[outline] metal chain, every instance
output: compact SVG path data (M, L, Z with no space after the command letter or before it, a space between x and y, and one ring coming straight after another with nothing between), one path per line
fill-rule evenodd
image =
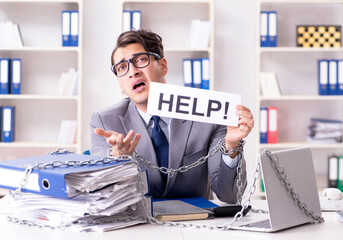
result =
M260 169L261 163L259 157L258 159L252 184L249 189L247 198L243 201L241 211L237 212L234 217L233 220L222 225L217 226L206 224L198 224L181 222L161 221L153 217L148 198L145 197L144 188L144 182L139 173L138 176L138 189L141 194L141 196L147 217L141 216L131 217L133 216L117 217L109 218L102 221L90 221L85 223L89 224L99 224L104 223L123 222L138 220L146 221L154 225L169 226L183 227L200 229L223 230L229 230L235 222L240 220L244 215L243 213L251 203L251 197L256 190L256 184L260 176ZM33 169L57 168L63 166L77 166L94 165L100 163L100 162L106 164L115 161L131 160L137 167L139 172L141 170L138 163L135 159L139 160L147 164L149 167L157 169L164 173L171 174L172 177L175 172L184 172L202 164L207 161L209 157L214 155L217 152L225 151L225 143L222 138L215 147L210 150L207 156L201 158L193 164L175 169L162 168L152 163L145 160L141 155L134 153L134 160L130 156L112 157L107 157L97 160L73 161L59 162L61 161L54 161L50 163L38 163L26 169L24 178L21 182L19 187L12 196L16 197L20 194L23 187L25 187L27 180ZM323 218L313 213L300 199L299 195L295 193L283 168L279 163L277 157L268 150L263 151L269 157L283 182L287 190L291 195L293 199L304 213L319 223L324 222ZM9 220L22 224L40 226L39 224L27 221L9 217ZM237 168L242 169L242 164L240 160ZM241 178L241 171L240 169L237 173L239 178ZM242 182L236 184L241 187ZM59 149L57 154L61 153ZM259 213L264 211L258 210ZM81 221L78 223L84 223Z
M299 195L295 192L290 182L288 177L285 172L285 170L281 164L279 162L277 156L270 151L268 150L264 150L264 153L269 157L272 162L272 164L277 172L284 185L294 201L299 207L307 216L312 218L315 222L321 223L324 222L324 218L319 215L314 213L312 210L307 207L306 203L302 202Z
M43 169L63 167L77 166L96 165L100 163L105 164L111 163L114 162L131 160L131 157L126 155L125 156L113 157L107 156L100 159L92 159L79 161L73 160L63 162L61 161L54 161L47 163L45 163L39 162L33 165L28 166L24 172L24 176L20 183L18 188L14 191L10 191L9 193L14 199L20 196L22 190L26 185L29 177L33 170L36 169L42 170ZM63 149L58 149L58 150L51 152L50 152L46 155L64 154L62 153L68 154L73 153Z
M175 173L180 172L185 172L189 170L205 163L210 157L219 152L220 153L227 155L226 152L227 151L225 147L225 139L223 138L224 139L220 139L216 146L214 148L210 149L207 155L198 159L198 160L188 165L182 166L176 169L163 167L158 166L158 165L146 160L145 158L138 153L137 152L133 152L133 158L145 164L150 168L159 170L160 172L164 174L168 174L168 176L173 177ZM243 184L242 175L242 164L241 157L239 157L236 170L238 177L236 181L236 185L238 190L237 195L237 204L240 204L242 197L242 188ZM243 151L243 147L246 141L242 140L240 142L240 146L237 151L241 153Z

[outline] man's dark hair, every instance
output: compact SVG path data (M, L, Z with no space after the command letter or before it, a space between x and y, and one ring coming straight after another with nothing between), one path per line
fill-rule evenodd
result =
M132 30L124 32L120 34L117 40L116 46L111 55L111 64L114 65L114 63L113 56L118 48L125 47L130 44L135 43L141 44L147 52L151 52L156 53L162 58L164 57L162 39L159 35L155 33L150 30L142 29L138 29L140 30Z

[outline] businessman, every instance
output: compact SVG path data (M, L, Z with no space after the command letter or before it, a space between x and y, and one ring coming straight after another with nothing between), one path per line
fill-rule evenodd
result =
M239 117L239 123L237 127L226 126L162 117L153 117L146 113L150 82L166 83L165 77L168 71L168 65L163 52L162 38L157 34L148 30L132 30L121 34L118 38L116 46L111 57L112 71L116 76L120 86L128 97L118 103L103 110L92 114L90 123L91 127L91 154L98 155L105 155L110 154L114 156L131 155L135 151L151 163L163 167L177 169L195 162L208 154L209 150L216 146L219 140L225 138L225 146L227 153L217 153L210 157L207 162L185 172L179 172L172 176L162 173L158 169L154 169L140 161L141 168L147 170L151 195L156 198L204 197L208 198L212 190L220 200L229 203L235 203L238 189L236 185L237 177L237 162L242 160L242 193L246 186L246 165L243 154L239 149L243 138L247 137L254 125L253 116L249 109L242 105L236 106L236 113Z

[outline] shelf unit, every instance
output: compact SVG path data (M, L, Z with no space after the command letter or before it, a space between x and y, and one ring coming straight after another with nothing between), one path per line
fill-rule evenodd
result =
M15 105L15 141L11 143L0 142L0 160L4 160L45 154L58 148L64 148L77 153L82 153L81 133L82 103L82 66L83 52L82 48L83 22L83 0L0 0L0 21L11 21L19 25L24 47L0 47L0 57L22 59L22 79L20 95L0 95L0 105ZM61 14L62 10L79 10L79 43L77 47L62 47L61 22ZM77 90L77 94L73 96L60 96L56 94L61 73L66 71L71 67L77 69L79 74ZM60 125L62 119L72 119L77 121L77 135L75 144L58 144L57 141Z
M258 0L256 8L256 42L256 72L255 76L256 102L255 117L256 125L256 156L265 149L276 150L303 147L311 148L313 155L318 187L319 189L327 187L327 156L332 153L343 154L343 143L332 144L326 143L311 143L306 141L306 130L312 117L338 119L343 121L343 96L322 96L318 94L317 61L324 58L343 58L343 48L302 48L296 47L296 25L343 25L343 0ZM260 107L277 106L279 110L278 119L278 144L261 144L259 133ZM277 47L260 47L260 10L273 10L278 12L278 42ZM263 97L260 92L259 76L260 72L276 72L281 91L281 97Z
M161 36L163 41L165 56L168 62L168 73L166 79L168 84L183 85L182 64L182 60L185 58L201 58L208 57L210 60L210 89L214 91L214 77L213 73L214 59L214 0L149 0L123 0L121 12L124 10L141 10L142 14L142 28L151 30ZM190 49L185 47L192 19L197 19L210 22L210 42L208 48L200 49Z

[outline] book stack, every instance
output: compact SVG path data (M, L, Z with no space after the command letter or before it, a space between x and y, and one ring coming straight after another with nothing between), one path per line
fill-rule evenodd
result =
M0 200L0 214L6 215L8 219L25 224L55 228L65 228L80 231L95 231L104 232L146 222L147 211L151 210L151 204L144 196L148 189L146 172L140 172L137 164L126 157L119 159L103 158L96 156L67 153L60 153L56 154L5 161L0 163L0 187L10 189L10 193ZM19 186L24 177L27 166L35 166L38 162L41 167L34 168L28 177L25 185L21 192L14 192ZM51 166L44 168L43 163ZM61 163L60 167L55 163Z
M0 106L0 138L1 142L4 142L9 143L14 141L14 137L15 133L14 134L15 111L15 107L13 106Z
M60 76L59 82L57 90L57 95L62 96L72 96L77 94L78 79L79 77L78 72L77 70L73 68L69 68L67 72L62 72Z
M196 49L205 49L209 47L210 39L210 30L211 32L210 26L210 22L208 21L202 21L199 19L195 19L191 21L191 23L190 28L186 45L187 48Z
M75 120L71 120L63 119L61 122L57 142L59 144L73 144L76 142L77 128L77 121Z
M21 59L19 58L9 59L11 58L0 58L0 94L20 94L21 92Z
M261 72L260 75L260 82L261 92L262 96L267 97L280 97L281 95L281 93L277 77L275 73L273 72Z
M19 25L9 21L4 21L6 22L0 22L0 47L22 47L23 45L23 43L19 27Z
M308 141L310 142L327 143L340 143L342 142L343 134L343 123L341 120L325 119L316 118L312 118L311 121L310 125L308 128Z

